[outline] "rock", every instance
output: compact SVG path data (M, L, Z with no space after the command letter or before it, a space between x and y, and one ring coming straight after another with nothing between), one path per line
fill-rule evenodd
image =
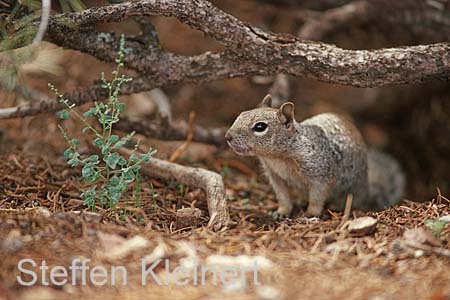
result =
M264 300L273 300L280 299L282 295L281 291L279 289L272 286L267 285L263 285L256 288L256 293L259 299Z
M9 253L13 253L19 251L23 246L23 242L20 230L14 229L13 228L3 240L0 245L1 250Z
M339 240L341 241L337 241L330 244L325 247L325 250L327 253L336 254L348 252L351 248L352 244L350 241L346 240Z
M114 261L125 257L129 255L133 252L147 248L150 244L148 240L138 235L133 237L129 239L126 239L116 234L103 233L99 231L97 234L102 249L97 250L97 255L110 261Z
M274 263L266 257L258 255L257 256L241 255L236 256L220 255L213 254L207 257L205 262L207 266L215 266L220 267L229 266L238 268L242 268L251 269L256 265L258 268L258 270L269 270L274 268Z
M32 214L37 217L45 217L47 218L51 216L52 215L50 211L47 208L43 207L38 207L34 209L33 208Z
M374 233L375 230L378 222L378 220L374 218L369 216L364 216L366 217L361 217L353 220L349 223L348 228L349 232L357 236L361 236L368 235Z
M200 221L200 218L202 214L200 209L196 208L182 208L176 211L176 218L177 228L193 227L197 227Z
M73 198L69 199L69 200L67 204L69 206L82 206L84 205L84 201L79 199Z
M102 221L103 217L101 214L95 212L83 211L82 210L81 217L82 217L84 221L91 223L98 223Z

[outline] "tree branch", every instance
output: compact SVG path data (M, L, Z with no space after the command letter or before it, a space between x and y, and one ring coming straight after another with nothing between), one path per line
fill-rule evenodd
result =
M157 87L182 83L201 83L228 78L253 75L271 75L283 73L295 76L314 78L325 82L363 87L372 87L396 84L416 83L431 80L439 80L448 81L450 77L450 43L442 43L427 45L374 50L347 50L331 45L318 42L304 41L293 36L269 33L245 23L215 7L209 2L202 0L140 0L93 8L78 12L63 14L50 18L47 34L49 40L61 46L82 51L108 62L114 60L117 49L118 41L114 34L94 32L91 27L96 24L104 22L118 22L130 17L155 15L172 16L195 29L202 31L225 45L226 49L218 53L208 52L193 56L184 56L163 51L155 51L155 47L148 47L138 39L127 38L125 64L140 74L135 80L123 86L121 93L127 94L150 90ZM58 110L62 107L55 101L45 101L24 106L0 110L0 118L20 117ZM83 91L70 93L65 96L77 105L96 100L102 100L106 95L105 91L97 84Z
M132 121L125 118L121 118L121 121L115 125L115 129L121 130L127 132L135 131L136 132L152 138L164 140L186 140L189 128L187 122L178 122L173 124L168 122L144 121L143 120L137 121ZM220 147L226 145L224 137L226 129L224 128L210 128L206 129L199 126L194 126L192 133L192 141L202 143L211 144Z
M245 23L215 7L209 2L202 0L193 1L189 0L141 0L106 6L91 8L81 12L56 16L55 20L67 20L81 27L94 25L100 22L117 22L132 16L153 15L161 15L176 18L195 29L198 29L222 43L235 54L234 61L249 61L264 66L263 73L282 72L297 76L304 76L331 83L351 85L361 87L370 87L394 84L414 83L433 79L448 80L450 72L450 43L443 43L424 46L417 46L376 50L372 51L362 50L355 51L342 49L335 46L317 42L302 41L290 35L284 35L269 33ZM151 69L148 58L144 63L140 70L148 73ZM152 65L156 59L151 60ZM249 75L245 71L243 75Z

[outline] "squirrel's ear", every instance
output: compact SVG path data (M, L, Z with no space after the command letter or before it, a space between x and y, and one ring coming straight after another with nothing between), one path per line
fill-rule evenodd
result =
M282 104L278 111L278 117L281 123L287 125L295 120L294 111L294 104L291 102L287 102L283 104Z
M269 94L267 94L262 101L260 106L263 107L271 107L272 103L272 96Z

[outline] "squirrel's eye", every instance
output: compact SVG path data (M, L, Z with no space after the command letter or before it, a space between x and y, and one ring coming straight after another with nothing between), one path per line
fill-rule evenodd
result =
M256 132L264 132L267 128L268 127L267 123L263 122L258 122L253 126L252 130Z

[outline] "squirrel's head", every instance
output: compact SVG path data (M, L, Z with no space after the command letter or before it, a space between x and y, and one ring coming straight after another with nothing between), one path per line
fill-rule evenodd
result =
M237 154L249 156L271 156L281 154L287 140L289 140L295 130L296 121L294 115L294 104L290 102L283 103L280 108L271 108L272 97L268 94L263 100L260 107L252 110L242 112L237 118L233 124L226 133L225 137L229 145Z

